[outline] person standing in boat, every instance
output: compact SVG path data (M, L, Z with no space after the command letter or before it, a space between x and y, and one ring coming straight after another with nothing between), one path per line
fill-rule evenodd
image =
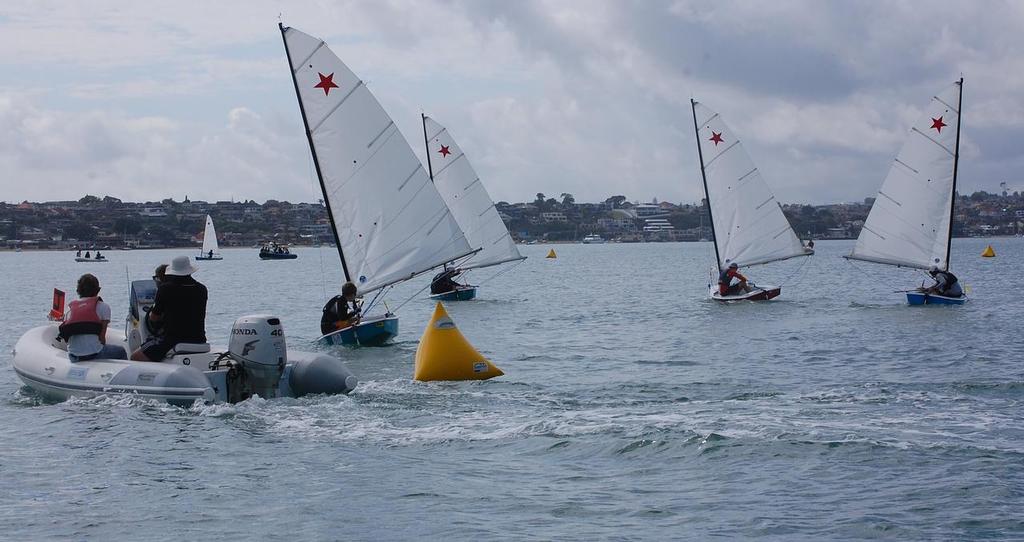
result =
M924 289L924 292L949 297L963 297L963 291L956 276L950 272L938 269L936 266L932 266L928 272L935 282L931 287Z
M133 353L131 359L138 361L162 361L177 343L203 343L207 341L205 333L205 321L208 292L206 287L190 276L199 269L191 263L189 256L178 256L167 266L164 279L159 283L154 304L147 316L150 322L163 325L163 334L149 339L137 350Z
M460 286L454 279L462 272L461 268L451 268L445 267L443 271L434 277L431 284L430 289L432 295L450 292L455 290Z
M122 346L106 345L106 331L111 318L111 308L99 297L100 287L98 279L93 274L84 274L78 280L76 290L80 298L70 302L68 314L59 329L60 337L66 340L69 360L73 362L95 359L127 359L127 353Z
M735 262L730 264L728 268L721 272L719 278L719 291L721 295L735 295L742 292L750 293L751 288L747 283L747 278L738 272L738 266ZM734 278L740 281L734 284L732 282Z
M321 334L326 335L338 330L358 324L361 308L356 301L357 288L353 282L346 282L342 288L342 294L333 297L325 304L321 321Z

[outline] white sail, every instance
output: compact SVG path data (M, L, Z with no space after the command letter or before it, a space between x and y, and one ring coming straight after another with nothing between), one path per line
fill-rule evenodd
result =
M734 262L741 267L772 262L814 253L805 249L786 218L779 204L737 137L731 132L717 113L698 102L693 102L694 114L706 181L706 195L710 204L715 240L720 260L718 264L721 270Z
M471 247L482 249L461 268L466 269L486 267L523 259L487 191L465 155L446 129L431 118L424 116L423 120L428 152L433 173L434 184L464 233Z
M426 171L393 121L360 79L320 40L295 29L281 26L286 49L327 204L332 216L347 276L364 293L404 280L473 252L460 228L431 182Z
M953 204L960 98L962 81L958 81L932 98L922 116L913 126L882 185L849 258L907 267L927 269L932 266L947 269L951 214Z
M219 246L216 232L212 218L208 214L206 217L205 227L201 252L201 256L208 256L212 253L213 256L219 256Z

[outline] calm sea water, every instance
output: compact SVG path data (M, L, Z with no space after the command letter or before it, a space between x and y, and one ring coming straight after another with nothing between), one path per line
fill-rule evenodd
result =
M4 306L0 348L0 539L563 539L1024 539L1024 375L1019 278L1024 275L1024 239L993 239L997 259L978 257L988 240L955 240L953 268L971 288L971 301L963 307L908 307L894 290L920 285L923 273L843 261L852 242L820 242L815 257L748 270L753 281L784 283L783 296L771 303L722 306L705 299L712 252L710 244L557 245L558 259L544 259L548 246L521 247L530 260L483 285L477 301L449 304L450 313L470 341L507 373L502 379L469 383L418 383L411 380L416 344L433 306L422 293L402 308L400 339L387 348L333 350L359 375L362 384L351 396L272 400L184 409L121 397L46 404L21 385L10 366L12 346L23 331L43 321L53 286L71 291L80 272L97 273L118 322L126 315L127 274L139 279L180 251L109 252L110 264L75 264L70 253L0 253ZM260 262L254 250L226 250L224 261L204 263L197 277L211 290L207 332L213 342L223 343L236 316L269 311L282 316L290 348L314 350L321 303L340 282L337 255L327 249L301 249L296 261ZM393 308L427 283L424 277L391 292L388 303Z

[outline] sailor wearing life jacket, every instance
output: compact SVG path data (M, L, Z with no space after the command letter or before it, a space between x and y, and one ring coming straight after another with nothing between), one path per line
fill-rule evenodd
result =
M963 291L956 276L947 270L940 270L937 266L932 266L929 270L929 275L935 280L935 284L926 290L926 292L948 297L963 297Z
M718 281L720 295L735 295L741 292L750 292L751 288L747 285L747 281L746 277L738 272L738 266L735 262L730 264L728 268L720 272L719 283ZM738 283L732 284L734 278L738 280Z
M98 280L93 274L84 274L79 278L76 289L80 298L72 301L68 305L69 309L65 319L59 329L59 336L67 342L68 357L73 362L95 359L128 359L124 347L106 344L106 332L111 316L111 308L98 297L100 289Z
M326 335L338 330L346 328L357 323L361 309L357 301L357 288L353 282L346 282L342 288L342 294L332 298L324 305L321 323L321 334Z

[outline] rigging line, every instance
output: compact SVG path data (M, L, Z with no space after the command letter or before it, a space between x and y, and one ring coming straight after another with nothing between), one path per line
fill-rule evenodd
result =
M416 298L425 290L431 286L434 283L431 281L424 286L410 297L404 301L396 307L395 312L396 312L400 309L410 301Z
M855 264L854 260L848 258L844 258L851 266L870 280L874 282L882 282L879 279L871 275ZM884 283L887 287L891 289L898 290L899 288L891 284L893 283Z
M505 268L478 283L477 286L480 286L508 272L522 264L526 259L521 259L513 265L509 266L505 266Z
M324 267L323 248L319 235L314 234L318 245L318 252L320 263L320 274L323 299L327 299L326 284L326 280ZM311 192L314 200L319 200L317 188L314 178L313 165L311 160L307 160L308 172L308 177L310 182Z
M802 272L811 259L810 257L806 257L805 259L795 271L788 276L784 278L780 285L780 287L788 284Z

